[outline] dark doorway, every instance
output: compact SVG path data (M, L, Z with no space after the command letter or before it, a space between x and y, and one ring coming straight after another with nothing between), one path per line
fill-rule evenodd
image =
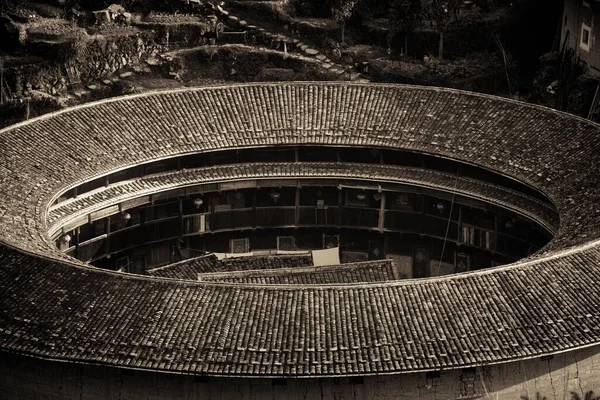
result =
M429 276L430 253L430 249L427 247L414 246L413 249L413 278L423 278Z

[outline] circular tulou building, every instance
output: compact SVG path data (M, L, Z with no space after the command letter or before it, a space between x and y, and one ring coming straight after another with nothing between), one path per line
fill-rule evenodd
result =
M600 394L600 187L598 183L600 125L548 109L484 95L439 88L345 83L262 83L150 93L86 104L0 130L0 397L14 399L170 399L241 398L336 399L571 398Z

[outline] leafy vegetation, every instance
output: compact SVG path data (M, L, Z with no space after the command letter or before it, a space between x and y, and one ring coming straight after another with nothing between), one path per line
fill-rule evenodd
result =
M438 56L439 60L443 59L444 35L449 23L452 18L458 19L459 8L462 3L462 0L432 0L431 2L423 7L424 15L429 18L429 20L434 22L436 29L439 34Z
M358 2L358 0L330 0L332 17L334 21L339 24L341 32L341 42L345 44L345 25L348 20L352 15L354 9Z

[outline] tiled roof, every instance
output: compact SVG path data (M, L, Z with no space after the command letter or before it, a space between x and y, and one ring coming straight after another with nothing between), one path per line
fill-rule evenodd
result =
M198 273L205 272L220 271L221 262L218 259L213 253L208 255L186 260L179 262L156 268L150 269L146 271L150 276L187 280L198 280Z
M257 376L303 376L387 374L492 364L539 356L600 344L600 247L600 192L597 173L600 164L599 125L548 109L489 96L436 88L336 83L278 83L188 89L108 100L45 116L0 131L0 241L0 349L40 357L164 371L218 375ZM391 147L431 153L486 167L538 188L554 201L560 217L560 228L550 244L526 261L485 271L429 279L329 286L265 285L181 281L101 271L82 264L57 251L47 236L47 208L57 194L80 182L144 161L217 148L271 146L280 144Z
M304 255L282 254L280 255L273 255L226 258L220 260L222 266L219 271L225 272L232 271L255 270L276 270L286 268L290 268L312 266L313 264L312 256L309 254ZM216 268L213 272L217 272ZM207 273L211 271L203 271Z
M379 261L360 262L348 264L312 267L269 269L200 274L197 278L202 281L249 284L304 285L319 285L342 284L394 281L400 278L398 267L390 260L377 260Z
M198 273L216 273L249 270L275 269L303 267L312 265L312 257L309 255L279 255L257 256L250 256L231 258L227 258L220 260L213 254L186 260L165 266L148 270L148 274L153 276L189 280L198 280Z

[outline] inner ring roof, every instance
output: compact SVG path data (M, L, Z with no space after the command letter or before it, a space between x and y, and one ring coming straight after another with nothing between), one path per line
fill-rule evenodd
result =
M524 359L597 344L600 340L599 234L600 194L596 176L600 158L599 125L553 110L494 97L446 89L392 85L333 83L262 83L151 93L87 104L0 130L0 286L4 294L0 299L0 349L47 358L171 372L237 376L319 376L380 374L455 368ZM181 154L228 148L303 144L399 148L439 155L491 169L542 190L554 203L560 215L560 231L544 249L529 260L487 271L434 279L391 282L383 284L328 286L312 288L186 282L94 270L60 253L47 238L47 210L54 196L70 186L139 163Z

